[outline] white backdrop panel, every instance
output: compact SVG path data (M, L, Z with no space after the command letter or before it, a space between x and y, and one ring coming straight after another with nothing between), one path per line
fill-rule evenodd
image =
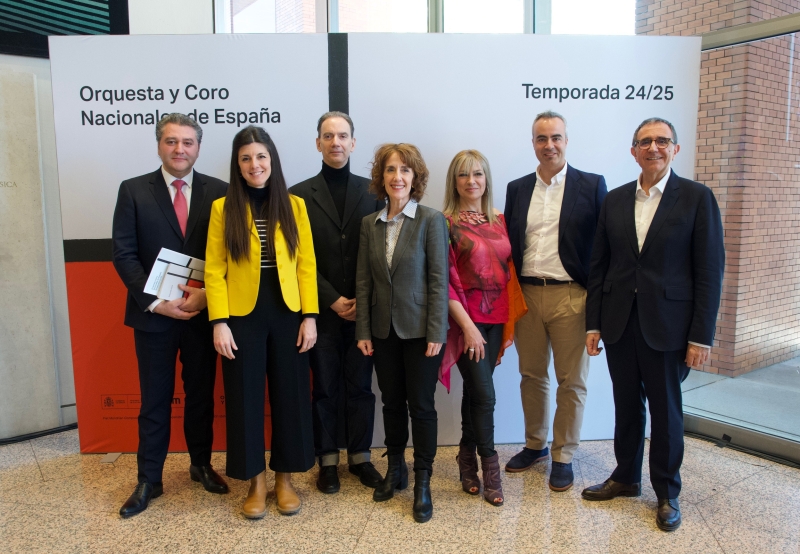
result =
M605 176L610 189L635 179L640 171L629 151L634 129L645 117L665 117L677 127L682 149L673 166L679 175L693 177L700 59L700 38L675 37L613 37L585 36L429 34L425 35L351 34L349 40L350 115L354 118L359 146L352 156L352 171L367 174L374 146L387 142L412 142L421 149L431 172L425 204L441 209L447 165L458 150L476 148L487 156L492 167L495 206L503 211L506 185L509 181L535 171L537 163L531 144L531 125L536 113L551 109L563 114L568 122L568 162L578 168ZM497 443L524 442L524 429L519 390L518 357L512 347L494 373L497 396L495 439ZM613 438L614 415L611 386L604 354L592 359L582 437L588 440ZM454 366L453 390L449 396L440 384L435 398L439 417L439 444L457 444L460 437L460 414L461 380ZM532 98L534 88L577 89L582 98ZM599 98L606 86L610 97L616 88L620 98ZM382 442L382 425L376 421L376 443ZM555 406L555 393L551 386L551 418ZM597 89L598 99L589 99L593 88ZM551 365L551 383L556 383Z
M264 35L235 35L50 37L59 175L65 240L109 238L119 182L125 179L153 171L160 166L153 124L120 124L116 120L127 114L160 114L172 112L208 114L196 170L228 181L232 137L246 124L228 123L227 113L258 113L265 107L273 120L280 113L280 122L260 123L274 137L289 185L318 173L320 164L314 141L317 118L328 109L327 42L326 35ZM129 91L137 92L137 100L104 101L104 91ZM88 115L111 115L112 125L87 124ZM201 89L217 89L213 99L200 99ZM158 88L164 92L164 100L154 100ZM147 100L138 100L138 90L143 90ZM226 89L228 98L220 98L220 89ZM91 91L100 91L99 101ZM218 124L217 113L224 114Z

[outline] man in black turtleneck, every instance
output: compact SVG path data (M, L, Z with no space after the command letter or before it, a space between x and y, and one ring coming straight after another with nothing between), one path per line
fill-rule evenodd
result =
M382 478L370 461L370 449L373 435L375 400L372 390L372 360L360 353L355 340L355 320L356 316L355 283L357 256L362 218L383 209L383 203L369 192L369 180L350 173L349 155L356 146L352 119L345 113L332 111L326 113L318 120L316 145L323 158L322 169L319 174L292 187L289 192L305 200L311 225L317 264L320 313L317 324L318 337L316 345L309 353L313 379L312 403L315 447L320 466L317 487L323 493L336 493L340 487L338 472L339 455L338 430L343 425L346 430L349 471L358 476L365 486L376 488ZM339 410L342 399L345 403L344 410Z

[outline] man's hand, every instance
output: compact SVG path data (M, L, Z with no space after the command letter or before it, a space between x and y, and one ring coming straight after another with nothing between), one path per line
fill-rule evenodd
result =
M180 290L189 294L189 296L185 298L185 303L179 308L182 310L188 312L199 312L207 307L206 291L203 289L182 285L178 285Z
M182 320L188 320L195 316L199 313L199 310L193 311L186 311L183 307L188 300L182 297L177 299L169 301L161 301L153 310L153 312L171 318Z
M213 334L214 347L217 352L229 359L234 359L233 350L238 350L228 325L224 322L221 322L214 325Z
M355 321L356 317L356 299L348 299L342 296L329 307L335 312L344 319L350 321Z
M597 356L602 352L603 348L598 346L601 338L601 333L587 333L586 338L586 344L587 352L589 356Z
M371 340L358 340L357 343L357 348L361 351L364 356L373 356L373 346Z
M697 369L708 361L710 350L710 348L708 348L692 344L688 344L685 362L687 366Z
M302 320L299 330L296 346L300 348L299 352L302 353L311 349L317 341L316 319L308 317Z

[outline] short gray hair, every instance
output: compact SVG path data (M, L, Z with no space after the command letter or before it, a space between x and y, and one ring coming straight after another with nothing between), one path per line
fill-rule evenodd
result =
M644 120L636 129L634 133L632 142L632 146L636 145L638 133L644 126L657 123L661 123L666 124L669 128L673 136L672 137L674 144L678 144L678 137L675 128L672 123L662 118L657 117L653 117Z
M193 128L195 131L198 144L200 144L202 140L203 131L201 126L191 117L180 113L171 113L163 116L156 124L155 132L156 134L157 142L160 142L163 135L164 128L168 124L174 124Z
M352 120L349 115L343 112L339 111L329 111L324 114L319 118L317 127L318 137L321 133L321 127L324 122L329 119L334 118L342 118L349 124L351 133L351 138L354 137L354 125Z
M564 116L556 112L551 110L547 110L538 114L535 118L533 123L534 127L537 122L542 119L560 119L563 123L565 127L565 137L567 133L566 129L567 127L567 122Z

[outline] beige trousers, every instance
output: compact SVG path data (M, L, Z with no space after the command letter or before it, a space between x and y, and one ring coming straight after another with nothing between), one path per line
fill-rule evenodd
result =
M579 443L586 396L586 382L589 366L589 359L585 346L585 317L586 289L573 282L568 284L541 286L525 284L520 285L529 311L515 326L515 342L519 358L521 397L525 420L526 447L539 450L546 448L550 424L548 368L552 349L557 383L556 402L557 406L553 424L552 460L557 462L570 463Z

